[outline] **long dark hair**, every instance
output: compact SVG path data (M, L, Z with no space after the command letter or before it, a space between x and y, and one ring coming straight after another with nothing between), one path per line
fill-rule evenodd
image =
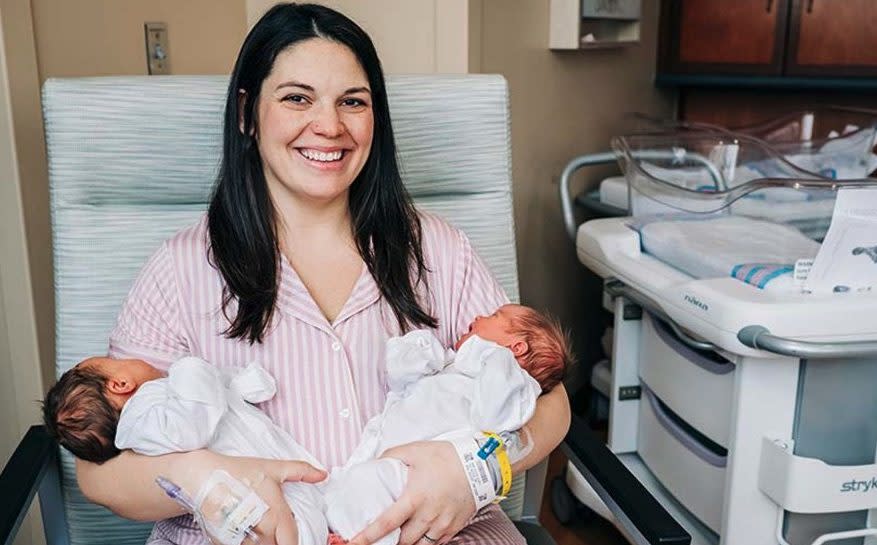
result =
M323 38L345 45L354 53L367 76L371 90L374 121L374 134L369 158L349 189L349 207L353 224L353 234L360 254L403 330L413 326L436 327L437 321L418 302L415 289L419 283L426 283L426 269L422 249L420 220L400 177L383 73L378 56L368 35L350 19L331 9L313 4L278 4L271 8L250 31L241 48L229 84L225 112L222 163L208 212L211 261L224 278L222 309L228 318L231 303L236 303L236 312L224 334L230 338L242 338L251 343L261 342L272 320L278 293L280 250L276 227L276 213L270 198L255 137L258 131L257 107L262 83L270 73L278 54L295 43L312 38Z

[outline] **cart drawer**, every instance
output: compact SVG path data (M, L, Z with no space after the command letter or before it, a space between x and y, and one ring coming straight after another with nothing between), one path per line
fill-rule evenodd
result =
M729 443L735 365L716 353L692 349L679 340L667 325L649 315L644 314L640 358L640 377L663 402L686 422L713 441L726 448Z
M640 412L638 436L638 453L643 461L662 484L679 502L704 524L715 532L720 533L724 495L725 469L728 451L688 427L662 403L647 385L643 385L643 398L640 404Z

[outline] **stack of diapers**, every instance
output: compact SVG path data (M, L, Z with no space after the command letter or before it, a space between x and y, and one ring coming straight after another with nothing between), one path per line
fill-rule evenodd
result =
M685 215L666 215L638 218L628 225L639 233L643 251L695 278L717 278L731 276L762 289L785 291L793 291L793 267L798 259L813 259L821 246L793 227L772 222L740 216L724 215L699 216Z

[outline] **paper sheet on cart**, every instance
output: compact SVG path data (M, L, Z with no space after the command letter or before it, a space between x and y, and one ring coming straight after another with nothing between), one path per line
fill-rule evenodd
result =
M805 282L805 290L817 293L865 293L877 290L877 188L857 189L844 188L838 191L830 227Z

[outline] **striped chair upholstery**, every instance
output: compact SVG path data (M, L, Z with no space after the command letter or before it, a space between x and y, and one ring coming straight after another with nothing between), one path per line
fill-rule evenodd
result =
M220 160L222 116L227 77L120 77L48 80L43 87L43 107L48 150L54 254L57 340L56 369L58 376L87 355L106 352L107 340L121 304L144 261L163 240L204 213ZM392 116L405 184L421 208L439 213L467 233L513 301L518 295L510 178L510 143L506 83L500 76L430 76L390 77L388 83ZM62 451L63 490L71 544L143 544L151 525L127 522L86 501L76 485L71 455ZM503 503L512 518L520 517L524 502L523 483L517 482L511 499Z

